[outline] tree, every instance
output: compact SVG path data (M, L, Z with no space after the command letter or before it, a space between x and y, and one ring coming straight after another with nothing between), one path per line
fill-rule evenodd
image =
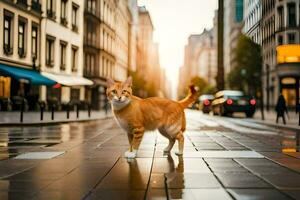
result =
M242 34L239 38L236 49L234 50L233 55L235 63L234 69L228 74L227 79L230 88L234 89L238 89L259 99L260 99L260 103L262 115L263 120L264 119L263 106L263 93L261 77L262 77L262 64L261 47L250 39L250 38Z
M234 50L233 55L235 63L234 69L228 74L227 79L230 88L242 90L247 93L257 97L257 95L260 91L261 86L262 64L261 47L257 44L253 42L250 38L242 34L239 38L236 49Z

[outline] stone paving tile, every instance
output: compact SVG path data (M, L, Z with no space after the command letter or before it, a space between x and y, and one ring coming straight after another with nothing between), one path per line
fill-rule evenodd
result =
M277 190L273 189L230 189L228 190L233 197L239 200L247 200L251 199L256 200L289 200L290 198Z
M169 189L168 192L169 199L173 200L177 199L188 200L203 200L201 199L210 200L231 200L232 198L228 195L226 191L222 189Z
M6 160L1 162L0 165L0 178L1 178L13 175L28 169L33 167L39 163L40 162L42 161L38 160L17 160L9 159L11 160Z
M205 163L201 158L187 158L183 159L182 157L172 156L167 156L169 157L161 158L155 158L153 162L152 174L153 173L161 173L178 172L199 173L210 173L209 169Z
M299 189L300 191L300 174L292 173L288 174L279 174L265 175L267 174L261 175L263 179L267 180L269 182L274 185L278 188L285 189Z
M167 200L167 196L166 191L165 189L157 189L149 188L148 193L147 191L146 199L149 200Z
M32 200L81 200L88 194L85 192L80 191L82 190L55 190L57 191L51 190L44 191L46 190L44 190L30 198Z
M284 154L294 157L300 159L300 152L289 152L291 153L285 152Z
M146 190L107 190L99 189L92 192L92 193L85 198L85 200L143 200L146 192Z
M0 191L5 191L20 192L24 192L30 194L34 194L38 192L40 190L44 188L50 184L52 182L48 181L32 180L20 181L2 180L0 180Z
M0 199L3 200L31 200L33 199L33 197L31 193L23 192L7 191L0 191Z
M226 173L220 172L222 173L215 173L215 174L222 183L223 184L225 188L271 188L272 186L267 183L256 176L248 172L248 173L242 172L244 173Z
M168 189L186 189L205 188L220 188L221 186L213 174L209 173L166 173L165 176Z
M137 158L128 162L125 159L121 158L112 169L109 173L101 182L97 187L97 189L133 189L146 190L148 182L150 175L151 163L153 162L149 159L145 158Z
M296 200L300 200L300 190L282 190L284 193L293 198Z

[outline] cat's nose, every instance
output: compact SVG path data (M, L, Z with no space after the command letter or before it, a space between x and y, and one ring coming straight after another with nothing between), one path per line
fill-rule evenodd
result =
M121 97L117 98L120 100L121 100Z

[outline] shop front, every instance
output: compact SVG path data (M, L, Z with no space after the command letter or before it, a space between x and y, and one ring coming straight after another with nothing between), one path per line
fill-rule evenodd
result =
M92 107L92 109L97 110L104 110L107 103L106 96L106 81L105 79L95 78L97 79L92 79L94 83L95 84L91 87L86 87L86 91L85 95L87 100L89 101Z
M296 109L295 108L300 104L299 96L300 90L299 86L300 82L300 45L282 45L277 47L277 74L278 76L280 81L279 85L279 89L285 98L288 108Z
M63 74L57 74L46 72L42 72L42 76L43 75L48 78L56 81L57 83L56 87L48 88L47 89L46 101L51 103L51 98L55 100L59 110L73 109L78 106L83 109L86 109L88 103L86 98L85 97L85 86L92 86L93 82L90 80L80 76Z
M37 71L14 66L11 66L6 64L0 63L0 110L16 110L20 109L20 105L25 101L25 109L31 110L35 110L38 108L39 94L39 86L44 85L51 87L56 84L56 82L43 76Z

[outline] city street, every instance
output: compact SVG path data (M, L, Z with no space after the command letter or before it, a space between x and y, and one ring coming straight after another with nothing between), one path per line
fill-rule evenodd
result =
M45 126L7 127L0 127L0 199L60 199L64 200L89 199L105 199L110 200L127 199L131 200L148 199L214 199L218 200L229 199L262 199L267 200L300 199L300 170L299 135L296 131L279 129L256 123L252 119L236 118L228 118L205 115L197 111L187 110L187 130L185 134L185 152L182 158L174 154L178 146L174 147L171 156L163 155L162 149L167 145L167 140L155 132L149 132L145 134L136 160L127 160L122 156L128 147L127 136L117 126L113 118L94 121Z

